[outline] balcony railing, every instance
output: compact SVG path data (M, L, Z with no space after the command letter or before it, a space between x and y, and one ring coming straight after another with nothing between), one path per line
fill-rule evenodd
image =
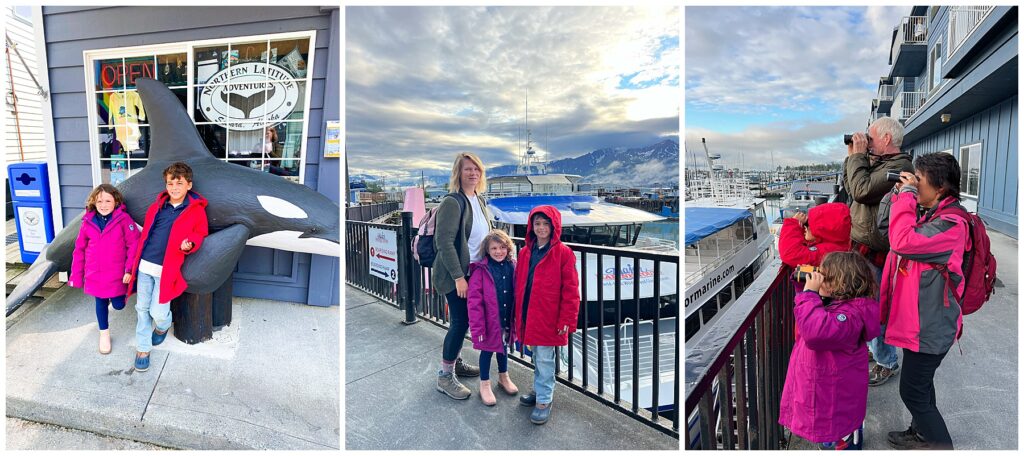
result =
M903 45L927 45L928 34L927 21L927 16L904 16L897 28L897 33L893 44L892 55L892 65L896 65Z
M962 46L995 7L993 6L949 6L949 12L948 29L949 45L947 48L947 61Z
M880 103L887 101L892 102L894 98L895 86L891 84L883 84L879 86L878 93L878 99Z
M915 91L911 92L896 92L892 110L892 116L903 122L904 122L914 115L917 111L925 102L926 92L920 91Z

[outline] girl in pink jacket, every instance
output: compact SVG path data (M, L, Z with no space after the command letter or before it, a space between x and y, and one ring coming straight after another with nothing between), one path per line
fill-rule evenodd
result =
M516 395L519 391L507 373L507 352L511 339L513 296L513 283L515 263L511 255L514 250L514 244L507 234L500 230L492 230L485 237L480 246L484 254L480 260L470 264L467 297L467 307L473 348L480 350L480 394L482 402L489 407L497 403L491 388L489 373L492 355L496 355L498 363L499 385L509 395Z
M68 286L83 288L85 293L95 297L96 314L99 330L99 353L110 354L111 344L108 326L108 304L119 310L124 308L127 289L133 267L133 256L139 236L138 227L125 209L123 195L110 184L101 184L92 191L87 200L80 231L75 246Z
M832 252L825 257L819 271L811 274L803 292L796 294L794 312L799 334L792 352L780 404L779 423L789 428L796 435L829 449L860 449L863 438L863 423L866 412L868 385L867 342L880 334L879 307L874 297L878 288L873 273L864 257L854 252Z

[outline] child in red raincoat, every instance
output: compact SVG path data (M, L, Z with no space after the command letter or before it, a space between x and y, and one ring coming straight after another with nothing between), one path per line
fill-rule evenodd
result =
M789 428L796 435L829 449L859 449L863 439L863 423L866 413L868 382L867 342L880 334L879 305L875 297L878 287L868 261L856 252L833 252L825 257L818 272L811 273L804 290L796 295L794 313L799 333L791 355L780 404L779 423Z
M807 214L797 213L794 217L785 219L779 235L779 252L781 261L792 268L801 265L820 266L823 258L829 253L837 251L849 251L851 247L851 218L848 206L841 203L829 203L816 206L810 209Z
M533 359L535 366L534 391L520 398L521 405L534 407L530 419L533 424L545 424L550 417L555 381L555 360L556 347L568 345L568 335L576 331L580 303L579 282L574 252L560 241L561 231L561 219L559 211L555 207L546 205L534 208L529 215L524 247L519 252L515 274L515 307L514 332L516 340L532 347Z
M123 195L111 184L101 184L92 191L87 199L86 209L75 245L68 285L77 288L82 288L85 293L95 298L95 306L99 332L99 353L108 355L111 351L111 342L108 321L108 310L111 305L116 310L123 310L134 263L134 253L140 234L137 225L125 209Z

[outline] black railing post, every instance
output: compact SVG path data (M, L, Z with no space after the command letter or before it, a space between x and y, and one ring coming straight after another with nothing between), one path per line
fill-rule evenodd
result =
M414 273L415 267L411 251L413 232L412 228L413 222L413 213L405 210L401 215L401 223L399 231L398 253L399 269L398 289L401 303L404 307L405 313L405 318L402 323L408 325L417 323L416 312L416 293Z

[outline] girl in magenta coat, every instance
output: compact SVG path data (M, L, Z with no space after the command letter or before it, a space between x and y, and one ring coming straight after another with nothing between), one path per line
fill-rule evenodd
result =
M99 352L104 355L110 352L111 346L108 324L108 305L112 305L117 311L123 309L133 266L133 254L139 238L139 229L125 209L123 196L116 188L108 184L101 184L90 193L86 203L86 210L76 242L68 284L73 287L83 288L85 293L95 297L96 316L100 333Z
M799 334L791 355L780 404L779 423L789 428L794 434L812 442L832 445L841 448L861 445L860 431L866 412L868 384L867 342L880 334L879 305L873 297L878 290L874 275L866 260L855 252L832 252L825 257L820 268L807 281L804 291L796 295L794 312Z
M500 230L492 230L485 237L480 246L484 254L480 260L470 264L467 297L467 308L473 348L480 350L480 397L485 405L492 406L496 403L489 378L490 363L493 354L498 358L499 384L508 395L515 395L519 391L507 374L507 353L511 338L511 324L513 300L513 280L515 263L511 255L514 250L514 244L507 234Z

